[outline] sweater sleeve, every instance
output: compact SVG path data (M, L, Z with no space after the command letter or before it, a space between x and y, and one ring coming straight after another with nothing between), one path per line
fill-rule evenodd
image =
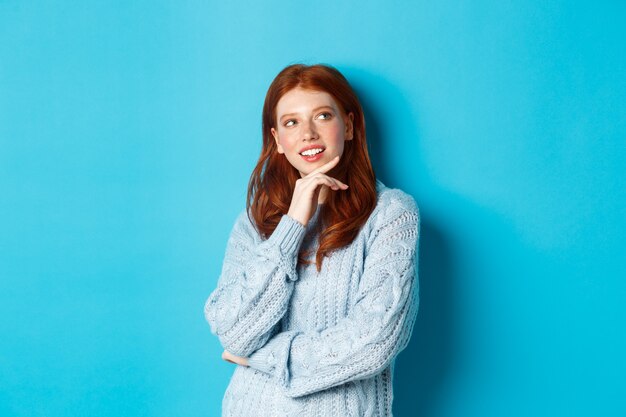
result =
M250 367L267 373L275 378L287 396L296 397L327 389L354 380L365 378L382 372L409 342L419 303L417 274L419 225L419 211L412 197L408 196L409 209L399 209L397 203L387 210L366 254L356 302L349 314L334 326L318 331L287 331L279 333L272 337L265 346L253 353L248 360Z
M266 240L262 240L244 210L233 226L227 245L221 273L218 280L217 287L209 296L204 307L204 313L213 333L217 335L224 349L235 355L245 357L264 345L272 334L274 327L287 310L297 275L296 267L298 254L306 228L296 220L284 214L271 236Z

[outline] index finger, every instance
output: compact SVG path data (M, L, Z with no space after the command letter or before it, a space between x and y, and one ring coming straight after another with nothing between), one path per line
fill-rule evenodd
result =
M312 176L317 173L324 173L328 171L338 162L340 157L336 156L335 158L323 165L317 168L305 176L305 177Z

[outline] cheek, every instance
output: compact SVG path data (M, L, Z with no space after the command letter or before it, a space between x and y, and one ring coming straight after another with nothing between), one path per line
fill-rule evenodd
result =
M293 131L280 131L279 134L279 140L278 140L282 147L286 150L291 150L295 147L297 143L296 136Z
M343 127L340 123L335 123L330 125L326 126L325 132L327 137L332 138L336 140L340 140L343 136Z
M283 147L290 149L295 147L297 145L298 141L298 136L295 130L289 130L283 132L280 138L281 138L281 142L283 145Z

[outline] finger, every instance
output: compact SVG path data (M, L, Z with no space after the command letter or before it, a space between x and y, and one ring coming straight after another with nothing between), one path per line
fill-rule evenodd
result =
M341 188L345 189L348 188L348 185L332 177L328 176L324 174L319 173L315 176L310 179L313 180L313 186L317 188L320 185L326 185L330 187L335 190Z
M347 187L349 186L336 178L332 177L322 173L319 173L315 176L317 177L321 177L325 178L329 180L333 183L339 187L344 188L342 187Z
M232 360L232 356L229 352L225 351L222 354L222 359L226 361L231 363L235 364L237 363Z
M341 157L337 156L327 163L317 168L307 175L306 174L305 178L311 176L312 176L318 173L322 173L326 172L336 165L340 158Z

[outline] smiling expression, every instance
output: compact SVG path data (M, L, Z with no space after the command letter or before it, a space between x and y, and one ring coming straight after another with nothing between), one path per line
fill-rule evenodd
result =
M308 90L297 87L284 94L277 103L276 110L276 126L271 128L271 132L276 142L279 153L284 154L288 160L299 172L302 178L318 167L332 160L335 156L343 154L345 140L353 140L353 113L345 114L330 94L322 91Z

